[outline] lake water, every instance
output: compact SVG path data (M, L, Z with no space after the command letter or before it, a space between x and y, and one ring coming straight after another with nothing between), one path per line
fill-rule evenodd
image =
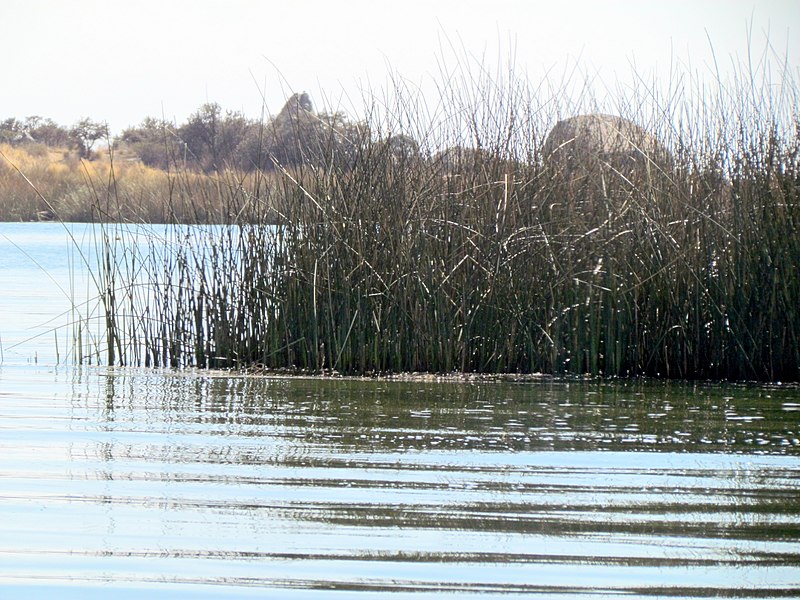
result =
M800 391L790 386L624 382L494 382L321 380L69 365L76 315L92 315L90 278L62 225L0 223L0 598L368 598L527 597L558 598L763 598L796 597L800 591ZM75 225L72 238L91 247L93 236L84 225Z

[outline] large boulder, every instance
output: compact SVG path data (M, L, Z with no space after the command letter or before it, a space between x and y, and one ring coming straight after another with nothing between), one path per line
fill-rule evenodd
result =
M325 132L320 129L320 121L314 111L311 101L307 92L293 94L278 114L274 116L266 132L265 141L268 156L283 167L303 164L308 162L313 163L319 163L324 152Z
M649 185L658 177L668 171L672 161L670 153L655 137L633 122L617 116L600 114L589 114L569 118L558 122L547 136L543 148L544 161L554 178L572 185L600 185L606 188L615 183L640 187Z
M305 122L313 120L314 114L313 106L309 95L305 92L293 94L287 101L282 109L274 119L276 124L291 127L293 122Z

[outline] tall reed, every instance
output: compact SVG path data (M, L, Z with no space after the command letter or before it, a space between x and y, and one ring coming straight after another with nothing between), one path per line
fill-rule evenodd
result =
M107 244L125 255L105 260L109 363L237 368L258 364L268 368L365 374L412 371L505 373L534 372L658 377L796 380L800 377L800 191L800 119L797 83L787 71L777 93L758 94L760 73L744 70L712 97L701 83L681 79L662 99L645 87L602 107L656 132L675 158L633 176L599 176L579 181L563 177L542 155L544 137L559 117L601 106L593 97L571 106L557 97L541 98L528 82L481 70L477 76L463 70L441 83L441 104L432 108L399 83L392 98L374 98L346 160L336 156L336 131L318 140L314 156L331 158L291 167L279 165L246 188L230 179L215 187L195 186L186 173L173 173L172 184L209 219L214 205L220 226L176 226L140 245Z

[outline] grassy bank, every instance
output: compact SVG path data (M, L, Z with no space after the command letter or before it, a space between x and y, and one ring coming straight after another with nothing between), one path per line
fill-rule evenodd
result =
M271 199L266 176L257 172L244 173L229 169L210 175L176 167L164 170L146 166L129 154L109 151L99 152L92 160L80 159L74 151L33 143L14 146L0 143L0 221L60 220L66 222L196 223L218 223L235 222L250 210L249 204L261 203L260 212L265 210L263 204Z
M651 88L633 91L605 108L653 131L673 154L673 161L629 174L605 171L578 178L564 176L542 154L545 134L560 117L597 108L595 100L569 106L524 81L462 73L442 84L440 106L430 107L401 87L391 98L375 98L352 157L269 172L269 194L280 201L281 223L275 227L273 202L247 203L246 219L239 187L219 185L190 196L196 204L218 214L238 215L233 226L202 230L187 225L135 252L113 241L105 246L104 285L109 363L214 367L250 366L350 373L398 372L557 373L686 378L800 380L800 144L797 82L788 76L776 86L747 71L711 96L701 84L675 86L658 100ZM419 151L399 150L390 140L402 134L419 141Z

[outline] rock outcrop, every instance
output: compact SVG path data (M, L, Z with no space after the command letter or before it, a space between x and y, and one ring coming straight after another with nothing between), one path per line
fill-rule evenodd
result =
M672 161L670 154L658 139L631 121L613 115L589 114L569 118L558 122L547 136L543 148L545 164L554 170L557 176L573 181L604 176L607 182L616 179L626 180L635 184L640 184L668 168Z

